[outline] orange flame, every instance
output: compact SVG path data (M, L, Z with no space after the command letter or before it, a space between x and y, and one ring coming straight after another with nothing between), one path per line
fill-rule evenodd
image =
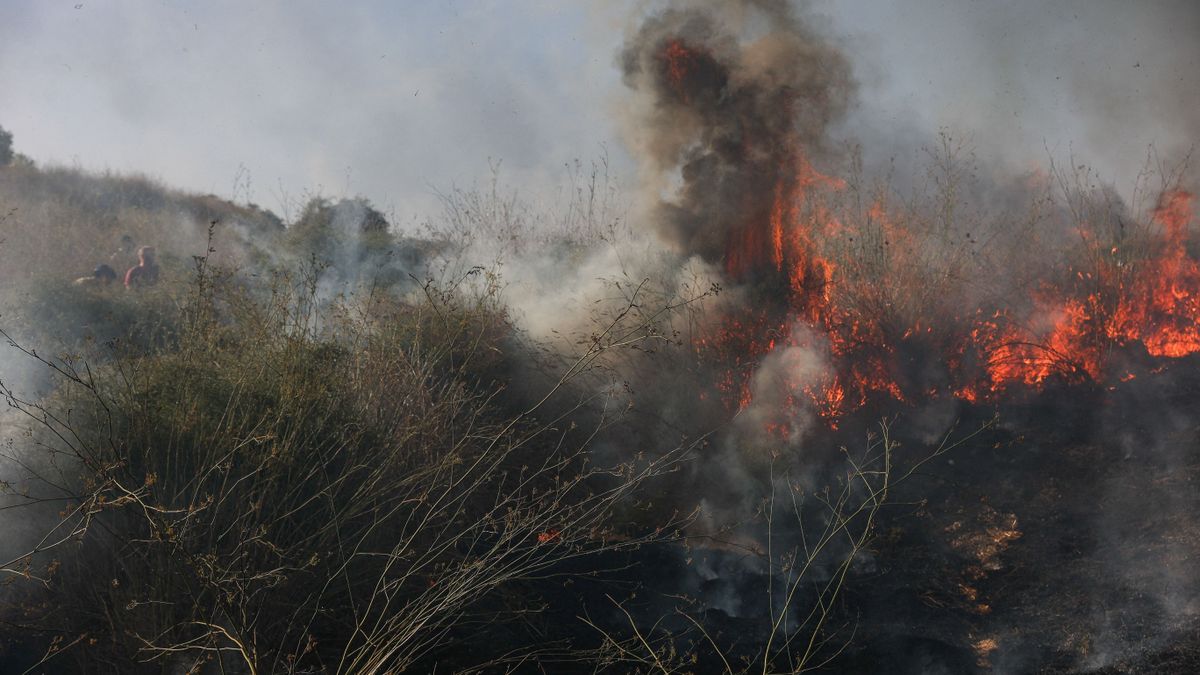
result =
M1200 266L1188 256L1186 249L1187 227L1193 216L1193 194L1182 190L1174 190L1163 193L1152 219L1166 230L1162 249L1135 281L1132 295L1122 309L1118 334L1126 340L1140 340L1152 356L1177 358L1200 351L1200 326L1196 323L1200 314Z
M1032 311L968 309L961 317L898 318L902 325L884 325L880 312L863 311L862 306L891 307L888 280L859 278L835 265L825 248L835 241L852 241L863 234L855 224L830 214L812 195L815 190L839 191L845 183L818 173L798 149L789 153L789 166L775 184L770 209L747 207L747 220L732 232L726 248L725 269L737 281L779 279L773 287L787 295L787 311L779 317L762 312L733 317L699 342L730 367L717 386L733 409L742 410L754 403L749 383L758 362L774 349L798 346L788 335L795 324L827 337L832 377L788 384L788 405L807 405L834 427L838 418L880 396L903 402L940 394L937 386L910 391L902 384L897 355L905 343L926 342L941 350L949 382L940 390L974 404L1017 388L1037 390L1053 379L1068 383L1099 382L1108 377L1108 359L1114 347L1139 342L1153 358L1178 358L1200 352L1200 264L1187 253L1188 227L1193 218L1193 194L1182 190L1165 191L1149 220L1159 230L1148 244L1151 253L1135 265L1118 246L1101 244L1097 235L1084 231L1085 244L1096 250L1096 268L1072 270L1060 284L1044 283L1032 300ZM892 218L882 202L866 210L867 221L877 234L879 255L897 265L916 264L921 242ZM1114 382L1128 382L1136 376L1124 371L1111 373ZM785 434L787 426L772 422L769 431Z
M698 58L698 52L686 45L678 39L673 39L668 41L661 57L665 65L666 77L671 90L685 103L690 102L686 86L687 77L695 68Z

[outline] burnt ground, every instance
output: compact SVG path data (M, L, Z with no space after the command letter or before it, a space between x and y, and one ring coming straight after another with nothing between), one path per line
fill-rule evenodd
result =
M1196 600L1200 595L1200 575L1190 569L1200 554L1200 527L1195 521L1200 470L1194 452L1187 466L1163 466L1150 459L1109 447L1057 441L1048 433L1036 444L1020 436L991 449L967 449L929 480L928 506L910 515L889 518L876 549L881 572L861 578L850 590L848 604L859 613L859 640L869 643L880 637L888 647L867 646L850 662L860 664L899 656L905 637L937 646L942 653L969 654L972 662L1004 672L1145 672L1152 662L1174 660L1200 667L1200 636Z
M1143 358L1132 360L1115 381L1088 386L1060 384L1013 397L1002 406L960 404L950 415L961 435L998 415L998 423L933 462L896 490L877 527L870 553L860 557L837 604L832 644L848 645L821 673L1200 673L1200 367L1200 359L1173 362L1168 369ZM538 597L538 609L514 614L511 621L465 624L483 653L499 644L526 645L531 635L546 654L517 668L522 672L596 672L578 650L599 644L599 631L581 623L581 616L616 637L629 638L631 619L650 641L689 662L684 672L722 673L723 662L678 609L701 622L735 668L758 655L769 636L766 580L760 555L692 542L658 544L577 562L510 592L523 603ZM910 408L899 413L891 428L899 435L901 460L918 458L930 448L929 426L905 439L904 430L922 411ZM439 667L476 663L478 654L432 654ZM843 427L865 429L880 418L868 411ZM621 663L603 672L637 672L638 667Z
M1053 385L1000 407L959 405L957 428L968 430L999 414L999 423L932 463L899 490L880 523L870 556L865 556L839 601L835 641L847 641L847 649L821 672L954 673L1087 673L1200 672L1200 379L1200 360L1175 363L1158 373L1160 364L1134 364L1116 381L1088 387ZM691 672L722 672L722 663L672 609L685 606L721 644L731 662L757 655L767 635L765 581L748 554L662 544L614 558L612 568L625 568L604 580L573 579L561 588L571 599L549 597L546 616L565 628L582 612L619 635L627 621L608 597L625 598L622 605L643 625L656 625L656 634L691 635L676 641L677 650L695 655ZM928 448L928 439L902 439L901 453L918 454ZM575 614L554 611L555 606L573 607ZM903 430L903 412L893 428Z
M1154 374L1154 368L1130 369L1136 379L1091 387L1052 387L1024 402L1000 408L1000 423L977 442L958 449L905 488L906 498L924 504L907 512L894 510L883 524L876 546L877 573L860 576L846 597L846 608L858 618L857 648L833 670L849 672L961 672L970 671L1071 673L1200 672L1200 417L1200 368L1192 361ZM963 409L964 421L981 415L983 409Z

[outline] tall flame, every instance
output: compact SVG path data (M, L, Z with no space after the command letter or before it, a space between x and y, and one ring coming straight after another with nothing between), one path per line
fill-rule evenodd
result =
M1164 229L1165 234L1161 249L1137 278L1126 301L1121 308L1115 333L1127 341L1140 340L1151 355L1159 357L1181 357L1200 351L1200 326L1196 323L1200 314L1200 266L1188 256L1186 249L1187 227L1193 216L1193 194L1179 189L1163 193L1153 215L1153 221Z

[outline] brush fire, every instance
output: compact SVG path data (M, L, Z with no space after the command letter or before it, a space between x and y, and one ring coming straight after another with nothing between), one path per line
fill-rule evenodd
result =
M1084 160L1044 140L1045 158L1004 152L1014 133L990 108L1025 110L1017 68L1053 53L1065 81L1056 87L1093 149L1124 148L1107 122L1143 97L1162 103L1161 129L1196 131L1194 57L1177 83L1150 77L1152 57L1197 53L1193 34L1136 53L1136 86L1098 93L1087 58L1021 43L1033 56L1015 57L1007 33L1059 36L1042 24L1014 30L1008 2L970 9L1000 28L964 31L986 57L974 69L1007 87L982 104L956 83L937 113L968 128L932 128L904 107L873 113L870 103L930 93L939 72L873 72L865 55L882 46L840 37L813 4L790 0L654 0L638 3L608 47L622 166L635 180L608 184L609 159L574 171L562 213L504 195L496 161L490 187L439 191L443 213L407 231L362 197L291 202L281 180L282 217L250 202L251 180L239 170L233 201L175 191L146 178L44 166L0 143L0 427L0 671L255 673L531 672L1164 673L1200 671L1200 183L1180 131L1151 150L1132 185L1112 185ZM895 15L895 30L930 36L953 12L866 5L859 20ZM400 96L404 106L445 105L453 76ZM1086 17L1133 16L1101 0L1077 7ZM1158 8L1154 16L1192 27L1200 12ZM71 282L64 258L96 271ZM1116 47L1086 53L1110 67Z
M820 340L832 359L830 372L816 382L780 382L788 405L812 406L828 424L880 397L915 404L932 397L953 396L973 403L1040 389L1051 380L1103 383L1116 376L1110 357L1115 350L1141 349L1165 363L1200 351L1200 267L1188 251L1194 194L1178 186L1163 190L1146 223L1129 225L1139 233L1114 241L1085 222L1075 223L1079 255L1064 255L1062 268L1034 283L1023 297L972 298L952 285L970 283L950 275L987 274L984 265L971 261L930 262L929 251L946 245L931 228L917 229L893 217L884 201L876 200L860 213L844 214L830 206L847 187L845 179L822 174L812 165L799 132L788 124L809 102L802 81L775 90L773 81L738 83L734 67L717 59L711 49L680 36L658 38L657 71L649 73L661 93L660 105L695 131L681 165L684 200L699 199L679 217L687 228L714 228L726 233L720 248L697 250L720 264L728 281L761 289L750 309L733 312L694 341L698 355L731 365L717 385L730 410L742 410L753 402L749 375L765 353L789 347L812 348ZM900 305L921 300L895 298L896 293L922 293L926 283L960 298L905 312ZM915 365L917 369L944 368L944 380L935 384L906 376L916 352L930 362ZM733 198L707 214L710 187ZM727 173L702 177L714 163ZM986 248L965 235L966 247ZM799 326L809 342L795 342ZM736 58L751 59L752 45Z
M919 600L928 607L956 608L969 631L898 624L865 629L877 639L895 639L897 632L939 640L952 633L965 655L959 666L1020 672L1030 663L1071 671L1070 658L1048 666L1047 647L1018 624L1042 625L1041 610L1014 607L1036 592L1012 593L1015 578L1040 579L1044 559L1116 569L1098 553L1046 554L1054 533L1031 532L1028 523L1052 511L1065 528L1097 529L1087 500L1100 499L1092 486L1058 484L1072 476L1106 485L1138 473L1115 492L1141 491L1149 478L1136 469L1106 464L1108 454L1164 453L1174 466L1196 467L1188 452L1137 418L1135 399L1155 400L1171 416L1170 429L1195 428L1194 385L1200 341L1200 278L1193 192L1186 166L1138 184L1133 206L1098 188L1083 166L1054 164L1003 180L1002 213L987 214L970 150L946 132L929 145L928 193L910 196L864 176L860 158L870 147L837 148L833 130L853 103L853 83L844 56L785 4L748 2L728 11L691 7L684 2L641 23L621 54L626 84L639 102L629 132L651 182L649 221L669 246L715 271L729 299L695 328L688 343L701 377L695 394L703 405L717 400L725 416L738 422L712 472L726 478L734 465L770 484L781 465L812 474L826 461L816 447L845 442L846 433L878 418L964 420L999 411L1003 430L991 456L974 455L944 468L948 480L918 498L944 500L923 525L899 526L901 542L945 552L913 559L907 572L929 575ZM1072 578L1076 599L1045 612L1081 611L1075 601L1127 603L1121 591L1098 591ZM1190 624L1192 615L1132 610L1133 621L1170 633ZM1061 489L1054 503L1016 501L1018 479ZM1124 654L1152 648L1153 639L1133 630L1121 636ZM739 535L760 542L788 537L775 534L735 525ZM1025 433L1036 429L1046 437L1035 453ZM1056 435L1071 451L1054 449ZM899 592L880 582L877 593Z

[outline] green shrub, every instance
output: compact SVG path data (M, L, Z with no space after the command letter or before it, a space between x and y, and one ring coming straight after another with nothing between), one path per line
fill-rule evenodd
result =
M0 127L0 166L6 166L12 163L14 156L12 145L13 137L11 133Z
M201 260L200 275L186 293L87 295L74 288L52 289L36 311L46 325L82 313L135 328L155 303L171 298L179 310L161 313L169 338L112 356L107 365L88 367L71 359L44 359L63 375L60 390L43 402L14 401L32 420L36 443L67 459L61 479L45 478L69 497L59 529L74 532L70 546L49 547L24 559L31 578L46 579L46 589L26 610L62 641L85 640L74 657L127 672L156 672L165 667L190 667L209 659L259 672L393 672L460 649L451 632L467 608L489 600L502 587L585 551L638 544L642 537L608 537L615 506L646 476L663 471L665 463L600 471L586 463L586 445L572 444L533 413L507 414L496 402L513 332L492 288L479 293L428 286L412 300L373 296L356 305L325 306L285 289L268 296L210 272ZM70 300L57 316L53 297Z

